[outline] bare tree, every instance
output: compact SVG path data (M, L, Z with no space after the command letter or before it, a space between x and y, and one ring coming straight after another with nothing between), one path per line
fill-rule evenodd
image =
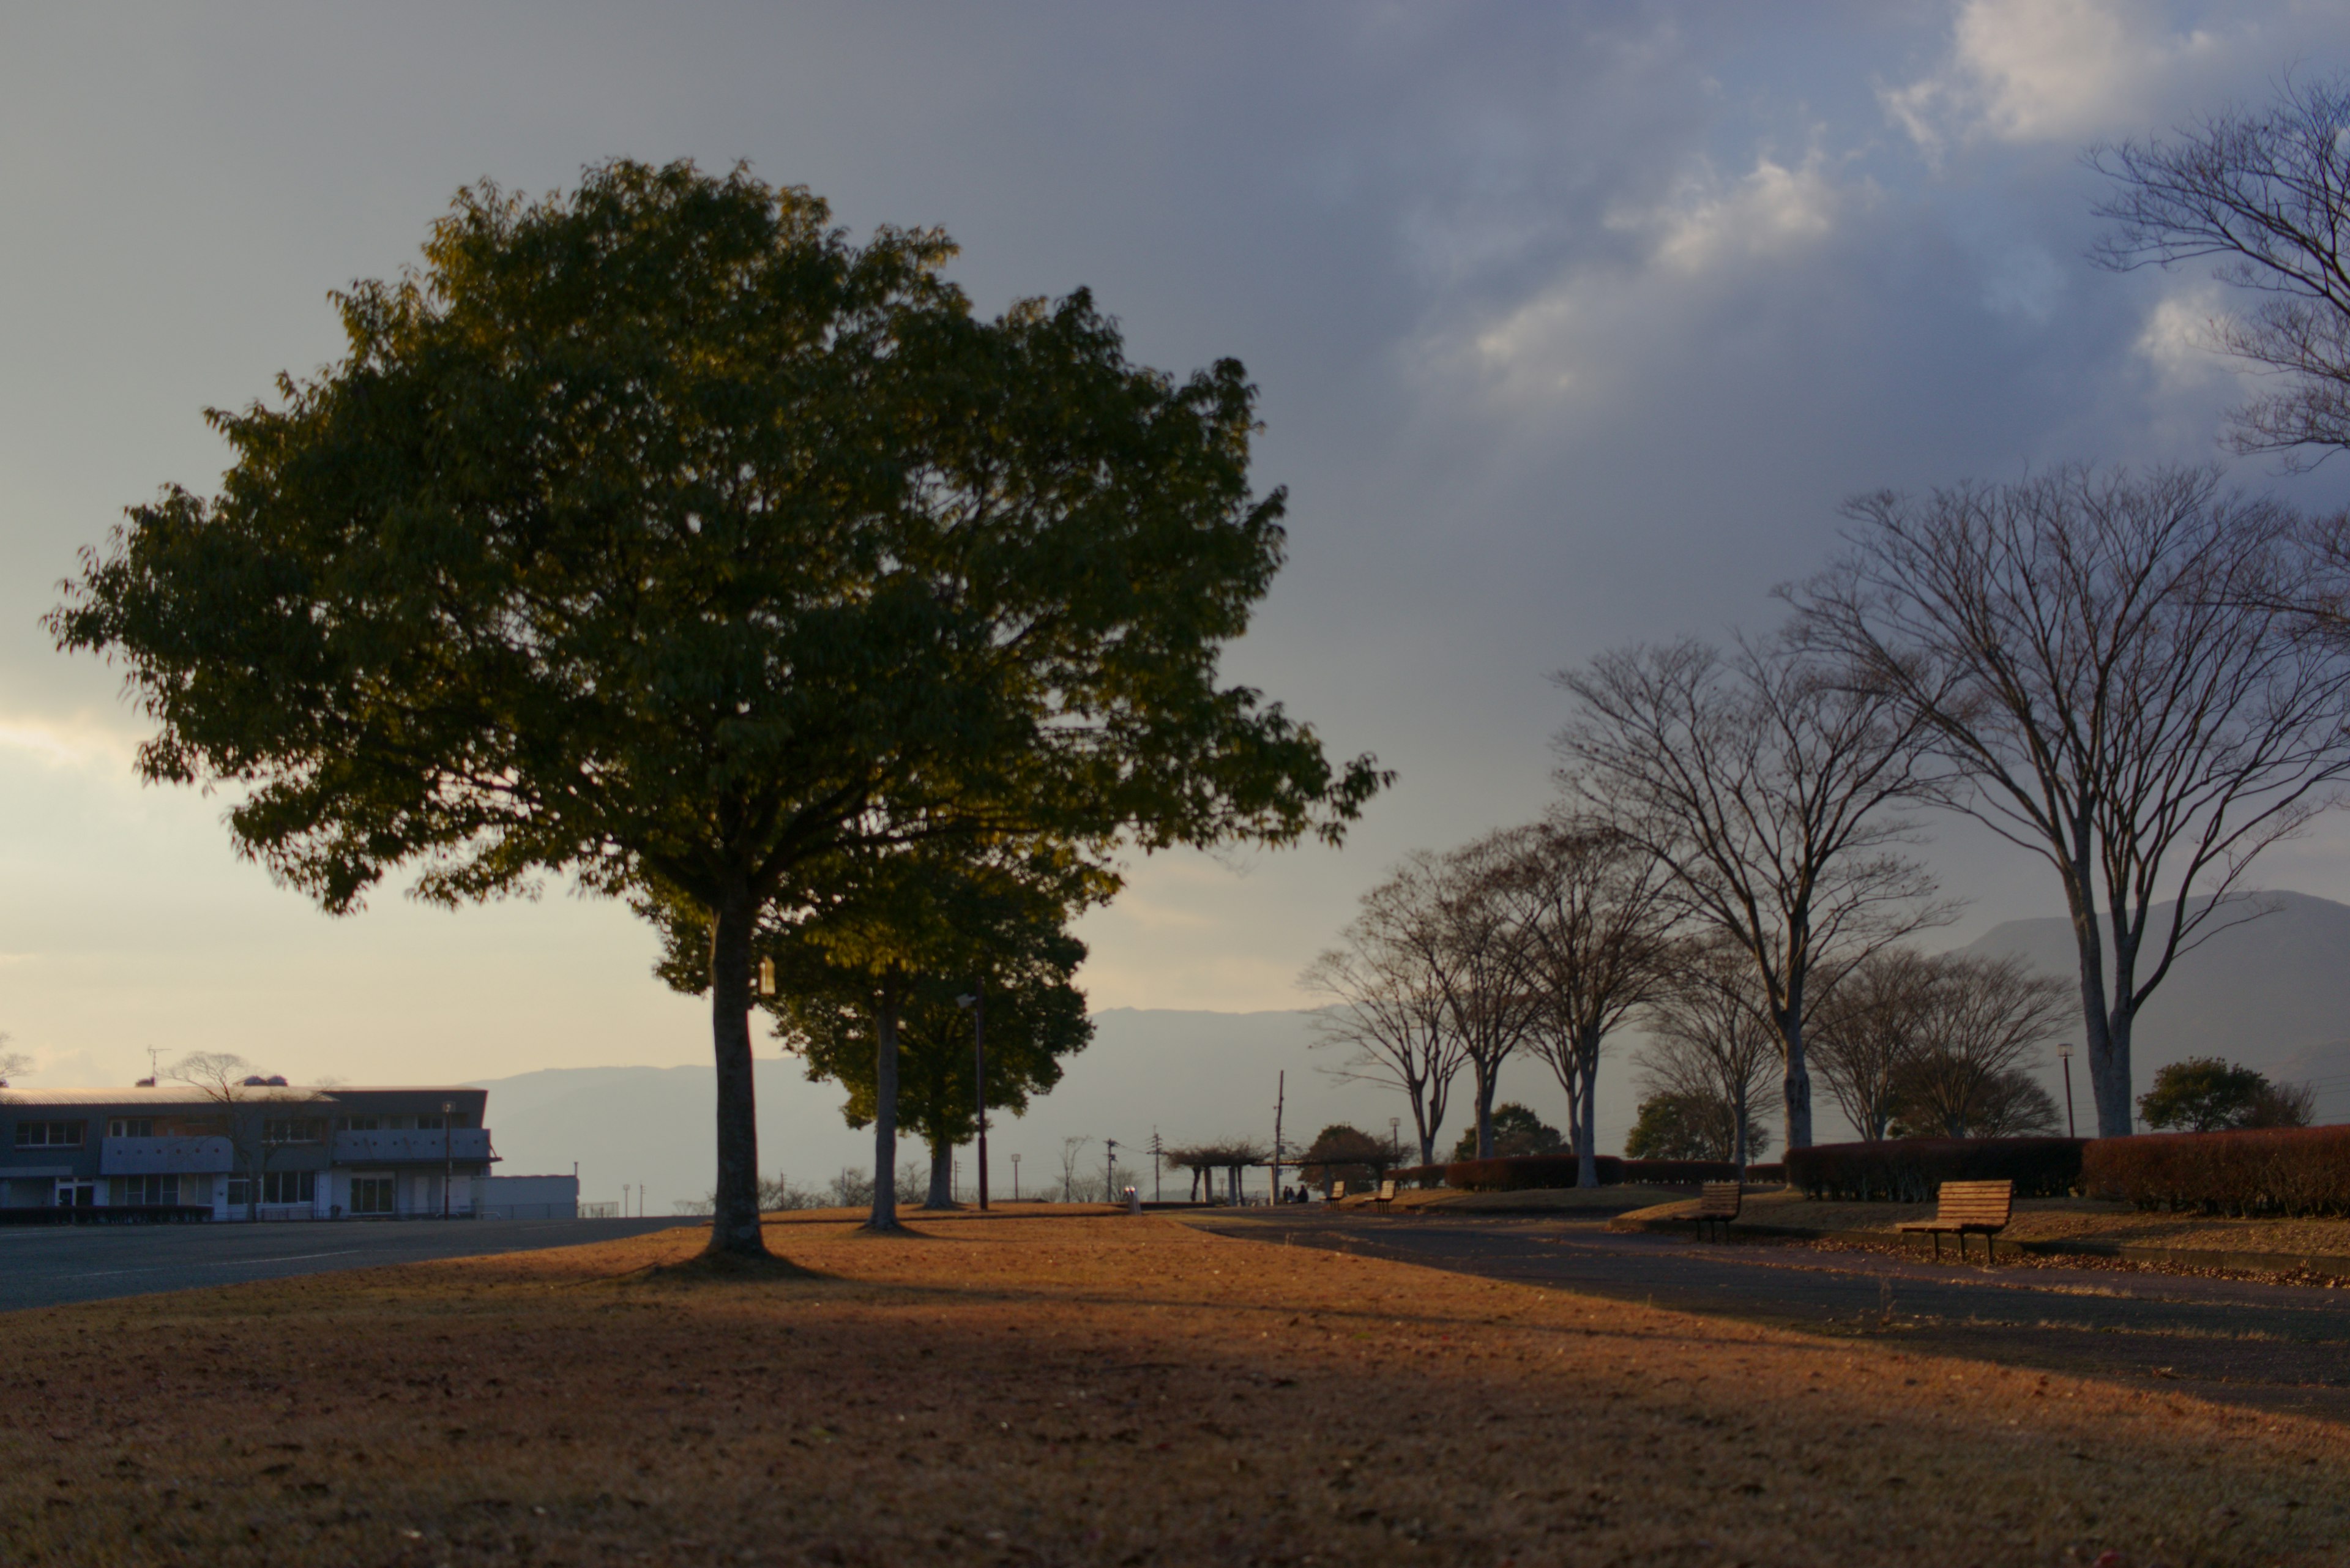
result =
M1668 877L1659 859L1600 821L1563 815L1525 835L1519 858L1509 875L1509 895L1519 905L1527 980L1536 1000L1526 1044L1552 1067L1568 1098L1570 1143L1578 1158L1578 1186L1596 1187L1596 1082L1603 1045L1609 1033L1658 992L1664 981L1673 915L1666 898Z
M1757 969L1746 953L1733 944L1718 939L1686 946L1669 982L1658 989L1644 1009L1648 1037L1638 1054L1641 1085L1650 1096L1675 1096L1689 1104L1713 1107L1721 1121L1717 1147L1742 1172L1756 1147L1768 1138L1753 1123L1771 1108L1773 1070L1781 1061L1780 1041L1766 1011L1769 1004Z
M1897 1112L1901 1070L1923 1047L1936 970L1934 961L1908 947L1885 948L1846 971L1822 999L1811 1023L1810 1047L1820 1075L1848 1120L1865 1141L1883 1140Z
M1896 849L1910 837L1910 826L1891 810L1916 791L1920 722L1883 695L1832 681L1781 639L1739 644L1728 654L1692 639L1612 653L1554 678L1577 699L1580 711L1556 738L1567 796L1667 868L1670 898L1684 916L1715 928L1755 965L1766 1017L1779 1044L1787 1147L1809 1147L1814 1123L1804 1033L1816 994L1875 949L1948 916L1924 870Z
M0 1087L6 1087L10 1080L31 1071L34 1060L28 1054L5 1048L10 1036L0 1032Z
M189 1085L217 1107L236 1163L245 1172L247 1220L256 1220L271 1158L293 1142L309 1140L290 1135L289 1127L307 1119L287 1114L320 1099L312 1091L288 1086L283 1078L265 1078L247 1059L231 1053L200 1052L189 1054L161 1075Z
M1433 929L1444 958L1432 971L1441 977L1439 992L1443 1019L1471 1074L1477 1158L1494 1158L1492 1115L1500 1067L1527 1039L1541 1012L1544 999L1532 973L1532 950L1524 911L1513 896L1513 880L1530 851L1537 830L1515 827L1487 835L1441 857L1432 885Z
M2182 951L2260 907L2237 895L2255 857L2327 804L2350 762L2341 722L2350 663L2280 600L2297 574L2296 519L2280 505L2223 494L2211 470L2162 469L2141 478L2071 468L2022 483L1937 490L1920 503L1887 492L1850 503L1849 553L1830 571L1791 593L1806 645L1846 662L1850 682L1926 728L1946 773L1939 798L2051 863L2060 876L2076 940L2088 1061L2101 1137L2130 1132L2133 1020Z
M1398 1088L1409 1104L1422 1165L1433 1164L1453 1082L1463 1062L1459 1037L1447 1026L1440 967L1453 961L1449 946L1437 938L1431 916L1437 862L1420 855L1362 897L1357 916L1341 933L1341 945L1321 954L1302 974L1299 984L1332 1003L1314 1015L1315 1044L1344 1047L1352 1054L1335 1075Z
M2283 78L2264 111L2227 110L2181 129L2172 137L2095 147L2086 160L2117 187L2095 211L2114 224L2091 254L2116 272L2212 259L2216 279L2260 297L2251 313L2213 323L2213 347L2277 374L2277 389L2256 397L2235 413L2229 439L2237 452L2280 453L2290 467L2306 468L2350 444L2350 78L2338 75L2321 80Z
M1992 959L1950 955L1925 961L1922 1018L1917 1044L1898 1074L1900 1110L1911 1120L1930 1123L1948 1137L1998 1136L2011 1128L2025 1098L2013 1082L2035 1058L2037 1047L2059 1033L2069 1012L2066 982L2033 972L2021 958Z

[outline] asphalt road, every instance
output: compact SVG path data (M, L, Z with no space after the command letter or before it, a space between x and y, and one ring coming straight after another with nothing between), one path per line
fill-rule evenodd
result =
M1871 1251L1830 1250L1807 1244L1701 1243L1662 1235L1611 1235L1599 1220L1430 1218L1261 1210L1211 1212L1185 1219L1219 1233L1269 1242L1331 1248L1444 1269L1914 1349L2125 1381L2224 1401L2350 1422L2350 1291L2087 1267L1926 1263Z
M357 1268L576 1245L637 1235L692 1221L648 1219L36 1227L0 1227L0 1312Z

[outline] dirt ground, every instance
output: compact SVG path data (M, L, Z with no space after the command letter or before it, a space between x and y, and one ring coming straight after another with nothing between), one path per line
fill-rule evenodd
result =
M778 1220L768 1236L814 1277L734 1279L647 1273L697 1251L692 1231L584 1247L11 1314L0 1446L0 1561L9 1564L908 1563L2350 1563L2350 1461L2336 1428L2084 1381L1791 1334L1336 1253L1230 1241L1162 1219L1012 1217L934 1220L917 1238L872 1239L825 1215Z
M2138 1210L2128 1205L2074 1198L2018 1199L2002 1241L2085 1241L2197 1251L2350 1257L2350 1219L2244 1219ZM1808 1199L1797 1192L1750 1193L1742 1202L1742 1222L1831 1231L1883 1231L1890 1236L1900 1220L1932 1218L1935 1204L1862 1203ZM1684 1193L1649 1209L1625 1215L1627 1220L1672 1217L1684 1207L1694 1210L1694 1199Z

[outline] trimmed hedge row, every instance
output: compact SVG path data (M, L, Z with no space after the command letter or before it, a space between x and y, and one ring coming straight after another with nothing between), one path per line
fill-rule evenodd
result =
M1573 1155L1545 1155L1452 1162L1444 1168L1446 1186L1469 1190L1514 1190L1575 1188L1579 1181L1579 1160ZM1627 1184L1691 1185L1704 1181L1734 1179L1737 1168L1726 1161L1629 1159L1603 1156L1595 1158L1596 1171L1600 1186Z
M2061 1196L2072 1190L2081 1180L2085 1139L2046 1137L1975 1139L1926 1138L1821 1145L1787 1151L1784 1161L1787 1181L1811 1197L1864 1200L1929 1201L1943 1180L2011 1179L2017 1197Z
M2265 1216L2328 1216L2350 1214L2350 1125L2316 1127L2150 1135L2099 1140L2090 1145L2082 1165L2082 1185L2091 1196L2130 1201L2139 1208Z

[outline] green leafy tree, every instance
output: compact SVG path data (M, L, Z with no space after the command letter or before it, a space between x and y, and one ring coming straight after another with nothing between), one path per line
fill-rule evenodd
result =
M1492 1147L1495 1158L1554 1154L1565 1147L1565 1138L1560 1130L1543 1122L1536 1113L1522 1104L1509 1101L1494 1108L1492 1114ZM1464 1130L1452 1153L1455 1161L1476 1158L1477 1133L1474 1127Z
M2148 1127L2166 1129L2204 1132L2253 1125L2275 1101L2273 1087L2263 1074L2215 1057L2192 1057L2158 1070L2150 1091L2138 1098L2139 1113Z
M1627 1158L1637 1159L1716 1159L1728 1158L1724 1149L1730 1119L1727 1105L1719 1096L1698 1092L1670 1091L1649 1095L1639 1102L1634 1126L1627 1134L1624 1147Z
M810 1081L835 1081L848 1090L843 1115L853 1127L877 1127L877 1169L891 1168L897 1130L909 1130L927 1144L931 1158L929 1204L947 1204L951 1148L977 1135L973 1021L959 999L977 994L986 1009L986 1086L990 1110L1024 1114L1031 1099L1059 1083L1062 1058L1084 1048L1094 1033L1083 994L1071 981L1087 949L1066 927L1076 909L1109 897L1116 879L1076 858L1041 851L989 860L933 849L900 855L890 875L908 883L904 896L879 909L899 940L884 947L838 940L839 913L814 919L760 945L777 964L777 994L764 1001L779 1033L803 1056ZM895 1179L876 1183L875 1227L895 1223Z
M1249 689L1219 685L1215 666L1281 564L1283 494L1250 492L1253 392L1236 361L1181 379L1127 362L1117 329L1083 292L980 320L941 271L953 248L939 232L883 229L852 245L817 197L751 177L618 161L588 170L575 192L530 202L486 185L461 192L411 274L338 295L348 352L308 379L281 378L277 402L210 413L234 456L216 497L170 487L83 560L47 622L60 647L117 657L157 732L139 754L147 779L228 786L236 846L332 913L350 912L395 867L416 867L415 895L451 905L523 890L566 872L588 890L703 912L718 1097L712 1251L762 1256L749 1012L754 932L822 866L927 838L1046 832L1102 846L1336 839L1384 780L1367 758L1334 769L1315 735Z

